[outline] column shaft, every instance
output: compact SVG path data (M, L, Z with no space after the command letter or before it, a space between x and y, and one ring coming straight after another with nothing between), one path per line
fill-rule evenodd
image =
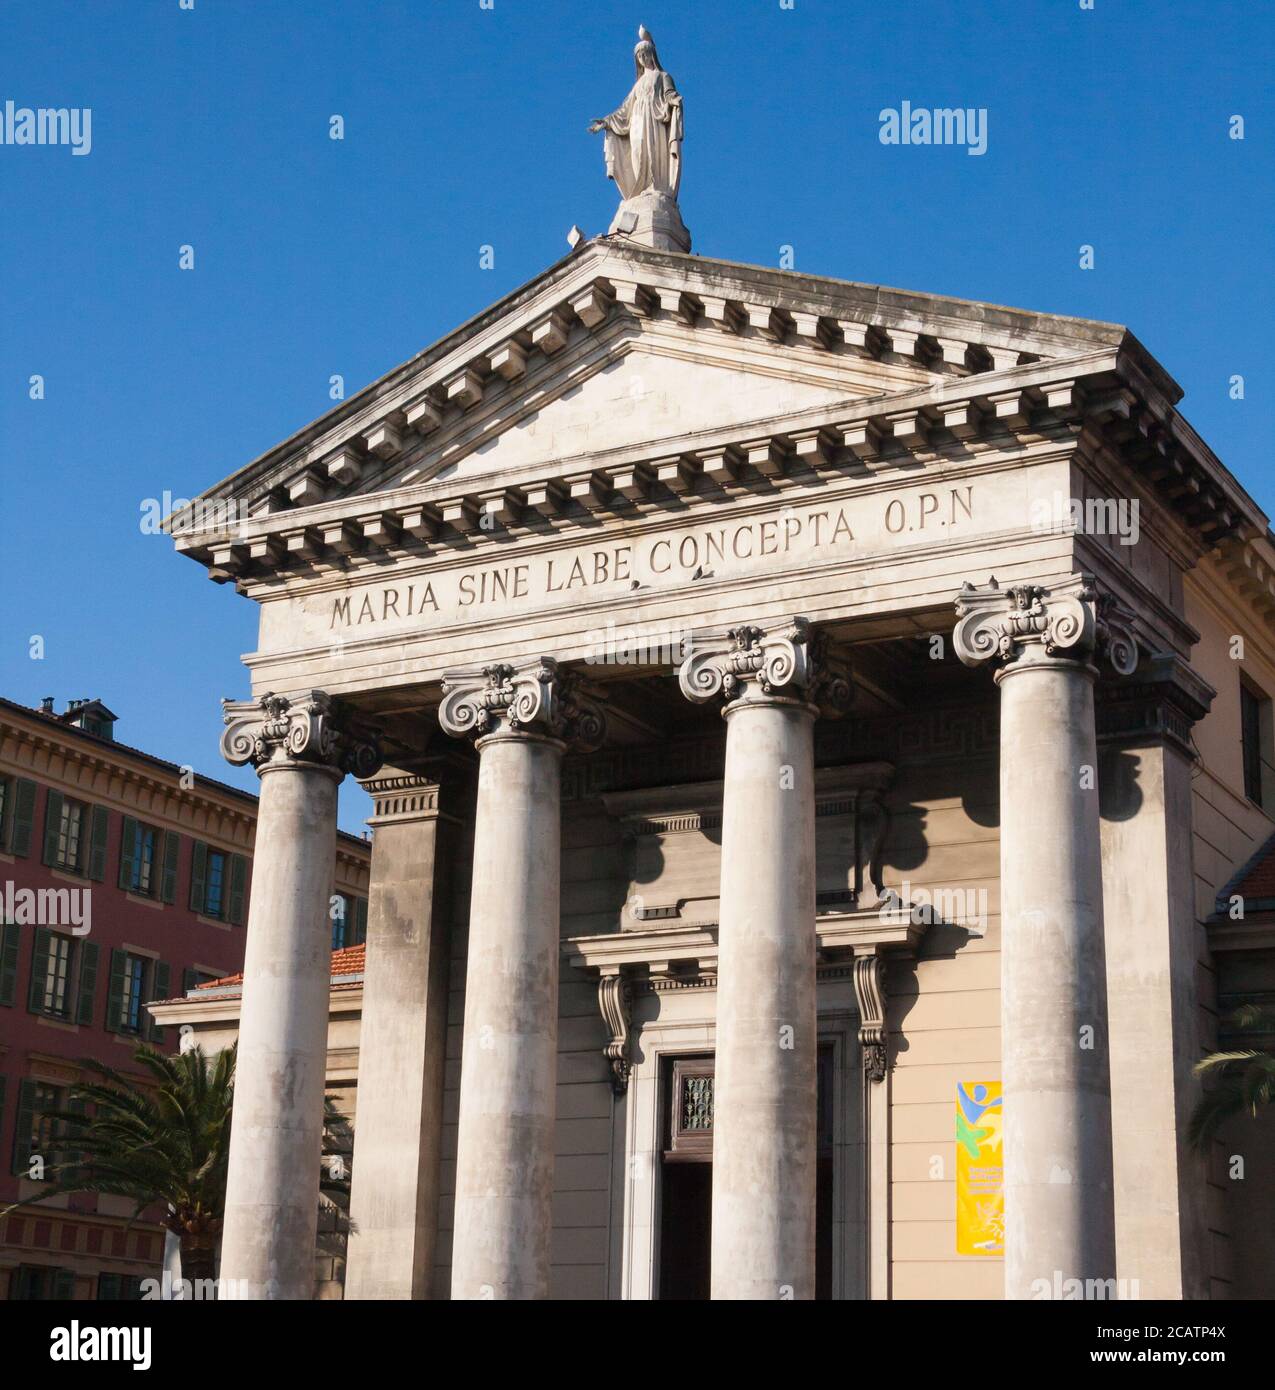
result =
M328 908L334 868L338 772L323 766L270 762L262 767L247 940L221 1264L225 1298L309 1299L313 1298L330 989L330 932Z
M712 1219L712 1296L716 1299L813 1298L815 1274L816 1088L816 959L812 708L796 699L743 699L729 706L723 809L721 894L717 1004Z
M1025 1299L1059 1287L1058 1280L1110 1280L1115 1274L1109 1062L1103 934L1102 879L1092 667L1083 662L1034 657L1037 647L998 674L1001 691L1000 813L1002 920L1002 1004L1006 1297Z
M549 1293L549 1247L553 1176L559 959L561 741L522 733L499 733L478 740L480 759L468 948L459 1119L452 1280L453 1298L544 1299Z

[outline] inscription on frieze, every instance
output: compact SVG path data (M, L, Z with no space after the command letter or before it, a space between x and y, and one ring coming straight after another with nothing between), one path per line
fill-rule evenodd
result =
M975 484L941 488L919 488L823 505L787 506L772 513L639 534L618 520L610 537L568 549L463 565L453 564L395 582L361 585L305 600L307 625L329 635L373 634L384 627L439 624L619 595L634 591L655 592L698 579L741 577L770 569L818 565L901 544L922 544L973 531L976 522Z

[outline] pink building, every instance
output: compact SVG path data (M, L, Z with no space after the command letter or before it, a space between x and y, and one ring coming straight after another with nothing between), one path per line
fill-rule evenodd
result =
M74 701L60 714L0 698L0 1208L40 1190L33 1176L57 1161L56 1133L45 1112L63 1108L85 1057L131 1072L140 1041L174 1052L180 1041L153 1023L145 1005L241 970L257 805L255 796L115 741L116 716L98 700ZM76 1195L51 1198L0 1221L0 1299L135 1297L140 1279L159 1273L165 1233L154 1220L126 1226L132 1205L119 1198ZM336 840L333 945L353 944L365 932L369 843L341 832Z

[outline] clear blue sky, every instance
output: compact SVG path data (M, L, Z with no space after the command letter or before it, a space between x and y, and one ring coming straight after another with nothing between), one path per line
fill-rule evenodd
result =
M681 0L494 0L359 0L140 0L3 4L0 104L91 107L93 151L0 146L0 514L5 518L0 692L22 701L100 696L120 715L120 739L248 787L255 779L220 762L218 697L248 691L239 655L254 648L256 607L138 528L143 498L193 495L326 410L332 373L354 392L561 256L570 224L603 232L616 202L587 121L618 106L631 81L636 25L645 22L686 100L684 214L700 254L773 265L791 244L798 270L1128 323L1186 389L1185 413L1268 513L1275 507L1270 370L1275 193L1271 147L1275 6L1264 0L1038 0L794 0ZM915 105L987 108L988 152L882 146L877 112L907 99ZM342 825L359 829L367 799L343 789ZM1246 376L1246 400L1227 399L1231 374ZM30 375L45 377L46 399L28 400ZM1095 246L1096 269L1078 269L1078 248ZM178 269L180 245L195 246L195 270ZM1227 138L1232 114L1245 117L1246 140ZM345 118L344 142L328 139L332 114ZM483 244L495 247L495 269L478 268ZM44 637L43 660L28 657L31 635Z

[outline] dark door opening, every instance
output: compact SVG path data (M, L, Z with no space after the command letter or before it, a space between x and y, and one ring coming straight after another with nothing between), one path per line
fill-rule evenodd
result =
M710 1296L713 1093L714 1060L710 1055L667 1060L663 1083L663 1148L660 1169L660 1243L658 1299L672 1301L707 1300ZM816 1193L816 1299L830 1299L832 1284L832 1198L833 1192L832 1047L819 1049L817 1080L818 1151Z

